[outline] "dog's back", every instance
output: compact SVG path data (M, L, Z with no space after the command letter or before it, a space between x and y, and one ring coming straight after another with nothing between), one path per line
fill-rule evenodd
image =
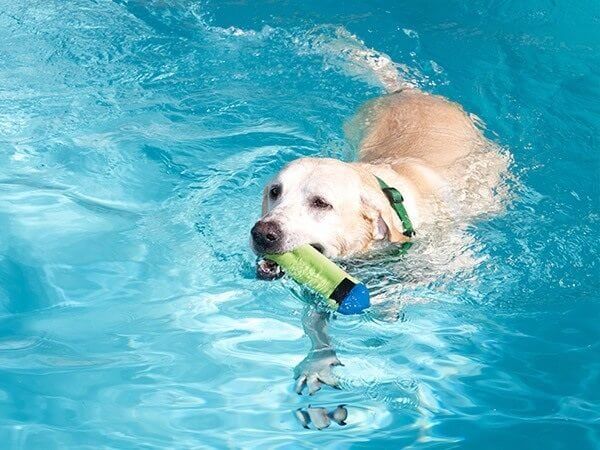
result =
M409 89L368 102L360 112L367 122L360 150L360 161L374 163L394 161L403 158L418 158L430 166L442 169L451 165L481 143L482 137L480 132L460 106L441 97L427 94L417 90Z
M388 164L398 173L410 179L419 189L424 196L431 196L440 193L440 186L444 185L444 197L453 196L462 205L461 209L475 215L496 211L502 207L502 200L496 194L496 189L508 167L509 157L494 144L485 138L470 116L457 104L439 96L427 94L415 89L409 89L385 96L367 102L347 126L346 130L358 145L359 161L370 164Z

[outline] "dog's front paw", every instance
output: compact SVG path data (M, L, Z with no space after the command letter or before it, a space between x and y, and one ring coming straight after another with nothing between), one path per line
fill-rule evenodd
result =
M340 390L338 379L332 369L337 366L344 366L337 357L334 351L330 349L326 349L312 352L294 369L294 376L296 380L295 391L301 395L306 386L309 396L320 390L323 384L327 385Z
M305 409L299 408L294 413L299 422L304 428L309 429L309 424L312 424L316 429L321 430L330 426L332 420L340 426L345 426L348 415L348 411L344 405L339 405L334 409L329 412L327 408L319 407L313 407L310 405Z

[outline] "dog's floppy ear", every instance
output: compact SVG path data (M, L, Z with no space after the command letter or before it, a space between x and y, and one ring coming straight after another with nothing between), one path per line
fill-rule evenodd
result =
M375 240L379 240L386 239L392 243L403 242L409 240L403 233L402 223L391 206L387 198L378 185L369 182L364 185L364 189L361 195L363 214L372 225L372 235Z

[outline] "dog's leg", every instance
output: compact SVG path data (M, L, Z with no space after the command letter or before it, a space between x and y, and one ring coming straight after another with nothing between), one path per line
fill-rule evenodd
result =
M303 326L306 334L311 341L312 347L305 359L295 368L294 374L296 381L296 392L301 395L305 386L310 396L319 390L323 384L339 389L337 377L333 374L333 367L343 365L339 360L333 347L327 331L327 322L329 318L329 313L318 311L311 307L307 307L304 312L303 319Z

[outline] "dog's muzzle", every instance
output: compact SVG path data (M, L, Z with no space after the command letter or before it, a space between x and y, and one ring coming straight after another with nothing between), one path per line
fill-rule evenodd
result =
M281 247L283 240L284 234L282 229L278 222L271 220L265 221L259 220L254 226L251 231L252 240L254 248L258 254L271 253L277 253L281 251Z

